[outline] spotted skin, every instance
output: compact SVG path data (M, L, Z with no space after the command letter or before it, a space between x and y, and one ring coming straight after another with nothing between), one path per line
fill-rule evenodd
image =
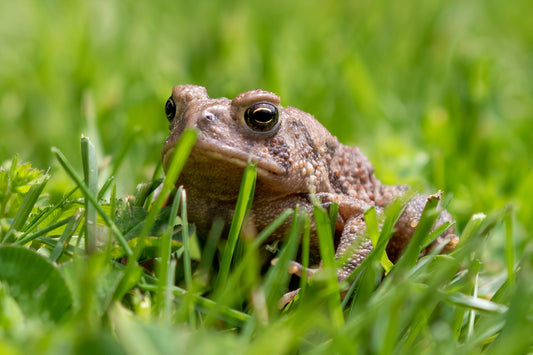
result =
M162 161L164 169L168 168L172 151L184 129L188 127L198 129L198 139L175 186L183 185L187 191L189 220L196 224L200 236L206 235L214 219L221 218L229 223L232 217L243 171L250 161L256 163L258 175L250 219L258 230L264 228L285 210L297 206L311 212L313 208L310 198L313 194L326 206L336 202L339 206L339 216L334 239L337 258L349 252L346 263L338 271L339 279L344 279L371 252L372 246L365 233L364 211L373 205L379 214L396 198L405 194L407 187L402 185L392 186L384 185L376 178L372 164L357 148L341 144L311 115L293 107L282 107L278 95L258 89L245 92L231 100L227 98L210 98L205 88L193 85L179 85L174 87L166 108L170 132L162 150ZM396 259L410 239L418 222L428 196L418 194L410 200L396 227L387 251L392 259ZM315 230L312 225L310 258L317 266L320 262L319 246ZM458 240L451 227L436 241L441 244L446 237L449 241L444 249L452 249ZM269 242L285 237L289 221L272 235ZM434 227L451 220L451 216L444 210Z

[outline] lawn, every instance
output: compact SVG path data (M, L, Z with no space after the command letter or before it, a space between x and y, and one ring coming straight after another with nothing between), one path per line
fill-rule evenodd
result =
M533 238L533 30L530 1L330 1L227 1L223 2L47 1L0 2L0 324L0 353L226 353L525 353L532 352ZM163 108L174 84L204 85L211 97L232 97L248 89L261 88L279 94L282 106L294 106L312 114L345 144L358 145L374 164L377 177L387 184L408 184L427 194L442 190L463 242L451 256L432 255L415 264L417 245L383 278L384 268L379 252L372 254L354 276L351 291L342 301L327 264L322 277L301 285L307 290L282 313L275 306L287 283L286 263L294 256L301 234L305 235L309 218L293 211L282 216L293 223L280 255L280 262L266 272L256 263L257 244L237 241L237 248L202 248L206 236L181 237L195 231L183 213L186 203L178 192L165 208L162 204L172 185L165 179L161 199L152 200L151 189L161 183L160 152L169 129ZM191 132L171 174L178 173L195 138ZM209 267L213 259L231 258L227 274ZM241 220L235 219L233 232L220 238L238 238ZM243 186L253 186L254 168L249 168ZM245 209L251 190L241 189L241 207ZM318 209L314 218L323 221L326 235L328 218ZM386 220L394 221L398 208L386 213ZM155 258L155 265L138 266Z

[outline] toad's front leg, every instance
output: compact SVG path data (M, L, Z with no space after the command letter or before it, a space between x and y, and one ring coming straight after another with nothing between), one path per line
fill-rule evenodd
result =
M368 237L366 230L366 224L363 215L361 214L348 219L345 223L335 255L336 259L345 260L341 267L337 271L337 275L340 282L345 279L351 274L355 268L363 262L372 250L373 246L371 241Z

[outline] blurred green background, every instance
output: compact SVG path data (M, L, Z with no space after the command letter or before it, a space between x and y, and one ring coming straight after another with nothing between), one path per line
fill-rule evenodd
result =
M295 106L315 115L341 142L359 145L375 165L378 177L388 183L409 183L429 193L439 188L454 196L449 208L462 227L472 213L494 211L511 202L517 214L515 233L522 244L533 228L533 138L533 22L530 18L532 7L530 0L497 1L493 0L399 1L257 1L76 1L24 0L0 3L0 162L18 153L20 161L27 161L44 170L52 166L49 191L62 193L71 183L52 158L49 147L57 145L78 168L80 134L88 135L97 145L103 162L106 156L115 157L131 136L135 138L116 179L121 194L132 194L137 183L149 179L159 158L160 149L168 131L163 106L174 84L192 83L205 86L212 97L232 96L249 89L260 87L280 94L283 105Z

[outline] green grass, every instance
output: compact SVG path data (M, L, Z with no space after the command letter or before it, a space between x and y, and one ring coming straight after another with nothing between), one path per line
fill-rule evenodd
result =
M89 139L82 138L86 180L82 181L61 153L54 147L57 158L83 194L83 199L66 199L55 205L43 200L42 188L46 177L25 165L7 169L2 173L11 188L8 199L17 199L17 193L24 196L15 217L3 223L11 225L2 232L0 243L0 304L2 329L0 347L6 351L59 352L102 351L114 353L183 351L203 353L207 349L221 353L238 349L244 353L322 352L327 353L453 352L476 353L485 350L497 352L509 342L517 352L527 351L532 344L528 336L515 340L517 329L525 335L532 330L528 300L533 291L524 280L532 267L529 257L524 257L517 268L511 267L503 278L492 277L492 288L479 298L482 251L480 247L502 222L512 223L507 208L489 217L474 215L463 231L460 244L451 255L430 254L415 263L429 235L437 200L427 206L414 237L405 253L393 268L383 260L383 250L401 210L399 202L388 210L374 250L352 275L350 288L344 299L340 299L331 244L330 216L317 205L314 212L324 268L305 284L293 303L281 312L277 305L289 282L288 264L294 259L301 236L309 233L308 216L295 209L284 214L258 238L263 239L292 214L292 225L275 265L262 277L258 255L261 242L240 237L238 232L249 207L255 181L255 167L251 166L245 172L235 216L230 229L230 240L218 252L222 261L219 271L211 267L213 254L194 250L195 236L190 239L183 190L179 189L171 205L161 209L161 202L167 198L176 175L182 167L195 140L194 131L188 131L180 142L158 198L151 201L150 193L142 192L133 199L111 203L95 200L96 189L89 189L91 176L88 172L96 163ZM23 181L31 186L26 193L16 191L16 178L22 174L30 176ZM149 185L152 189L162 182L157 179ZM91 216L93 209L102 219ZM45 236L38 229L47 229ZM146 264L155 261L155 268ZM131 233L133 223L137 233Z
M0 352L79 352L83 349L113 353L148 353L173 351L263 353L321 352L531 353L531 325L533 198L533 102L533 31L529 1L370 1L348 2L291 1L159 2L109 1L75 2L24 0L0 4L0 244ZM350 298L340 300L327 271L304 286L296 304L280 314L274 304L288 279L283 266L291 257L295 240L306 233L306 217L290 211L282 216L294 224L277 265L261 277L256 255L259 245L232 240L228 249L202 249L194 236L188 245L182 237L195 232L186 222L181 193L163 209L163 197L152 203L152 190L161 183L159 153L168 130L162 107L174 84L203 84L212 97L229 96L257 87L279 93L283 105L295 106L313 114L344 143L358 145L374 164L378 178L389 184L407 183L426 192L444 190L463 242L450 256L433 255L413 264L418 245L382 279L383 267L390 267L378 251L354 275ZM210 266L215 255L226 260L220 282ZM138 265L153 257L161 261L149 273ZM213 241L227 238L216 224L208 238ZM373 238L386 241L388 228L371 230ZM244 195L241 206L244 217L250 195ZM236 219L231 238L238 238L239 223ZM170 192L171 180L164 182L164 198ZM80 149L81 134L91 139ZM176 160L176 175L186 154ZM222 283L235 292L223 292ZM263 239L271 230L259 231Z

